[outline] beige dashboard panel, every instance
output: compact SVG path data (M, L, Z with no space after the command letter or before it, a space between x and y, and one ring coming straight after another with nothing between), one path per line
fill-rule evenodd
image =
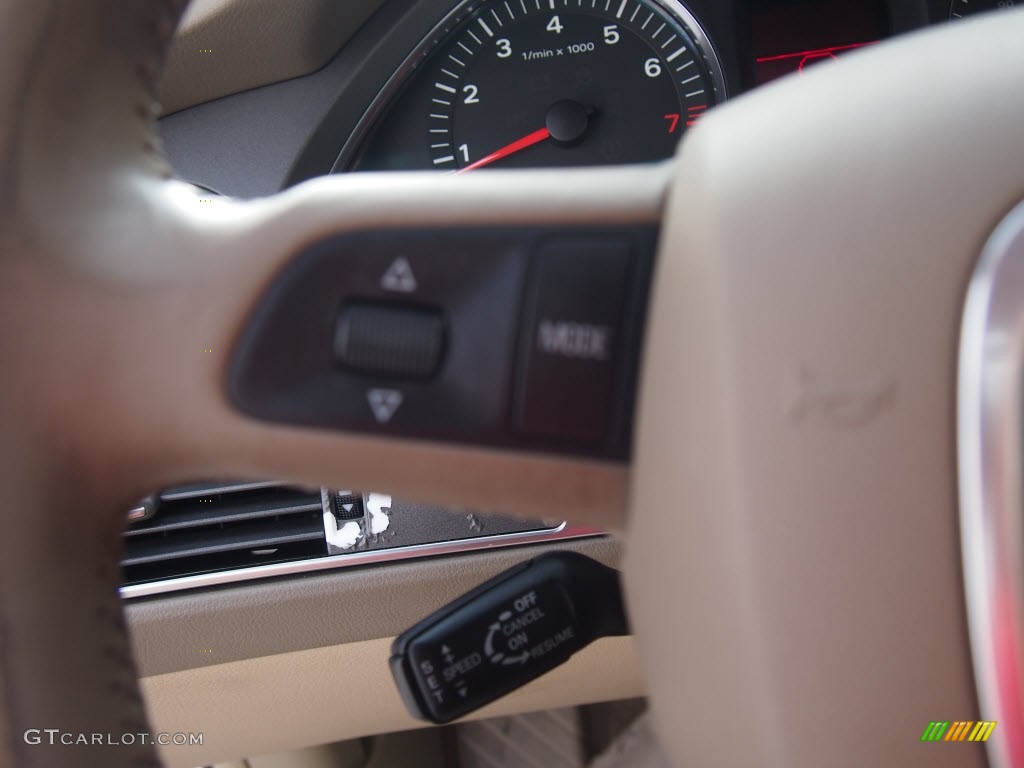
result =
M618 568L622 549L615 539L604 537L335 571L128 602L126 611L153 733L203 733L202 746L167 746L162 756L170 768L192 766L349 738L420 727L401 703L387 663L393 636L456 597L519 562L555 550L579 552ZM471 716L478 718L643 695L632 638L610 638L596 643L553 672Z
M421 727L423 723L410 717L402 703L388 670L391 637L228 663L141 679L153 733L203 733L202 746L164 746L161 755L167 768L190 768L219 761L286 750L298 744L309 745ZM475 719L644 695L632 637L602 639L580 652L564 665L471 716Z
M382 0L192 0L181 22L169 52L161 88L164 115L233 93L308 74L322 67L382 4Z
M544 545L493 550L469 554L342 569L129 601L125 607L140 677L146 677L272 655L393 636L493 576L525 560L551 551L574 551L618 568L622 548L612 538L589 538Z

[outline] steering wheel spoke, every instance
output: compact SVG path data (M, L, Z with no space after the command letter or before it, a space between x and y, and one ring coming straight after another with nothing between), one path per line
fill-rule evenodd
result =
M982 765L984 753L922 753L918 737L930 720L999 720L990 753L1008 767L1021 760L1007 748L1021 734L1020 705L976 708L961 577L957 503L956 376L961 318L969 277L983 245L1000 219L1024 196L1024 155L1018 148L1024 101L1007 98L1024 66L1024 15L1019 13L886 44L733 102L709 115L682 148L660 252L640 401L626 576L656 721L668 749L680 765ZM673 514L645 514L671 499Z

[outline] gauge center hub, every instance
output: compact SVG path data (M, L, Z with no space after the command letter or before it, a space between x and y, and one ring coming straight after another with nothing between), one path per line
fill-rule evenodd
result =
M556 102L548 109L545 120L545 126L550 134L552 139L563 144L570 145L580 140L586 132L591 120L597 113L595 108L586 106L574 100L565 99Z

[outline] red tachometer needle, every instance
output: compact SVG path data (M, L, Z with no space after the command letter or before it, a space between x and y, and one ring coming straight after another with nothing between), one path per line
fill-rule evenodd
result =
M545 127L526 136L463 168L458 171L460 173L480 168L546 140L551 136L549 130Z

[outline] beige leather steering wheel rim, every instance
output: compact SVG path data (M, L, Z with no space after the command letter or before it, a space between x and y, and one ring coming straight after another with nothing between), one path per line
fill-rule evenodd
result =
M210 472L389 488L406 497L570 516L576 521L621 528L630 505L627 587L660 737L678 765L983 765L983 751L923 751L918 736L929 718L978 718L965 622L956 521L954 390L960 311L973 263L996 222L1024 196L1024 154L1013 152L1024 105L1011 97L1024 62L1024 13L1012 13L888 44L719 108L689 137L677 162L663 167L445 177L319 179L267 200L204 206L187 186L171 180L153 137L154 83L182 2L16 0L0 8L0 60L9 76L0 87L0 168L5 182L0 212L0 292L10 320L0 328L0 354L10 369L0 382L0 478L6 491L0 552L0 754L5 765L155 765L153 746L34 747L21 736L30 727L91 734L147 731L116 593L120 511L149 488ZM224 395L224 369L240 327L275 274L300 247L319 237L356 228L416 225L654 222L666 220L651 313L633 471L602 463L352 436L254 423L233 412ZM1020 723L1003 723L993 750L1013 750ZM835 418L836 404L854 406L854 418ZM971 111L948 106L970 95Z

